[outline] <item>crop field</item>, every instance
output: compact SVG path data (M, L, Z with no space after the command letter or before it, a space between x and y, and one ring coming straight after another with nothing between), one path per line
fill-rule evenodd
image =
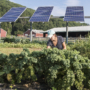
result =
M18 40L12 39L14 40L6 39L6 42L0 43L0 83L7 83L12 86L12 90L14 86L14 85L18 84L18 85L27 83L29 89L31 88L30 86L39 84L39 87L41 83L44 83L44 86L48 87L50 89L46 89L44 90L77 90L90 90L90 38L87 40L82 40L78 41L73 44L69 43L67 46L67 50L59 50L56 48L51 49L46 49L46 42L37 41L31 42L33 43L23 40ZM36 89L34 90L36 90L40 89L40 88Z

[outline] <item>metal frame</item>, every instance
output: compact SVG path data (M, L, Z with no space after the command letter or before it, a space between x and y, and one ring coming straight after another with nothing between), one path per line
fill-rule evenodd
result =
M66 22L66 44L68 44L68 22ZM32 22L30 22L30 42L32 42ZM52 16L49 18L64 18L64 16ZM0 23L0 41L1 39L1 21ZM90 18L90 16L84 16L84 18ZM21 18L31 18L29 17L18 17Z

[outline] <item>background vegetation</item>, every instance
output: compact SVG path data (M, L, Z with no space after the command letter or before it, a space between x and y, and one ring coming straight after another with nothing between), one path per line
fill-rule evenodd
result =
M6 30L8 35L13 34L13 35L22 34L26 31L27 31L28 28L30 28L30 24L29 19L19 19L14 23L5 22L1 24L1 27L5 30ZM39 22L37 23L33 23L33 24L32 28L35 29L40 30L38 29L42 30L46 30L56 27L65 27L66 26L66 22L62 21L64 20L60 18L56 19L57 18L53 19L49 19L51 20L48 22L43 23ZM11 2L8 0L0 0L0 17L1 17L9 10L13 7L24 7L26 6L22 6L22 5ZM31 17L35 11L36 10L30 9L32 8L27 8L26 11L21 15L25 17L26 16ZM89 25L85 23L74 22L69 22L69 26L76 26ZM13 24L13 28L12 25L12 23Z

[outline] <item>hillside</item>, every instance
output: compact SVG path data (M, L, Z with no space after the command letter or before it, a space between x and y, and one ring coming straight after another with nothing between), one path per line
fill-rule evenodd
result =
M8 32L6 33L8 34L12 34L17 35L18 34L22 34L26 31L27 31L28 28L30 28L30 24L29 19L19 19L14 23L13 24L13 30L12 27L12 23L5 23L5 22L1 24L1 27ZM66 22L62 21L64 20L59 18L57 19L50 19L50 21L48 22L43 23L39 22L40 23L33 23L32 29L33 28L34 29L38 29L45 30L50 29L56 27L65 27L66 26ZM13 7L24 7L26 6L22 6L22 5L11 2L8 0L0 0L0 17L1 17L9 10ZM32 16L32 14L36 11L30 8L25 9L27 10L21 15L24 16ZM69 26L75 26L88 25L84 23L80 23L78 22L79 23L73 22L69 22Z
M8 0L0 0L0 18L2 16L9 10L13 7L25 7L27 6L22 6L22 5L11 2ZM28 7L24 13L24 16L27 15L31 16L34 12L34 10L29 8Z

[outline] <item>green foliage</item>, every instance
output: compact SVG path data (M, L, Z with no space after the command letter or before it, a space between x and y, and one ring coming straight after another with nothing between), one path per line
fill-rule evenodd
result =
M0 43L0 47L3 48L41 48L39 49L44 48L47 46L45 45L40 44L36 43L38 44L30 43L27 44L19 43L14 44L16 43Z
M81 55L89 58L90 60L90 37L88 38L84 38L87 40L77 40L74 45L70 45L71 50L75 50L79 51Z
M0 53L0 82L5 82L5 80L10 83L20 83L23 81L21 80L37 81L38 78L37 77L35 73L37 73L39 77L43 77L48 85L54 90L71 90L71 87L74 87L78 89L79 90L83 90L83 88L85 88L90 89L90 59L86 58L88 57L83 57L78 53L81 53L75 50L74 51L70 50L59 50L56 48L52 48L54 49L44 49L41 51L33 51L31 54L28 49L23 49L23 51L19 54L14 54L12 53L8 56L4 54Z
M87 88L90 88L89 85L89 79L90 77L87 75L90 73L88 72L87 71L88 74L84 73L88 70L90 71L90 65L89 67L90 61L88 58L84 57L83 58L80 54L79 56L79 52L75 51L68 51L64 50L62 51L55 48L53 49L44 49L43 51L35 52L37 51L33 52L32 51L32 56L38 59L38 61L36 65L35 64L35 69L38 73L40 75L44 75L44 77L46 80L49 86L52 87L53 90L71 90L71 86L75 86L78 90L82 90L85 84L86 85L87 83Z
M26 44L30 43L30 40L29 39L25 39L13 38L15 37L11 38L5 37L7 38L2 38L3 41L9 43L21 43Z
M5 48L9 47L18 48L25 48L23 47L30 48L42 48L46 47L47 41L35 41L37 40L30 42L30 40L29 39L25 39L21 38L23 39L17 38L4 38L2 39L3 43L0 43L0 47L5 47Z
M36 59L30 55L30 54L29 50L25 49L22 49L24 50L20 53L22 54L17 55L19 54L14 54L12 53L8 56L5 55L1 53L0 56L0 72L1 70L0 74L0 78L3 78L1 79L0 80L0 82L4 81L5 83L5 77L6 79L9 83L14 83L12 84L17 83L21 83L21 79L22 80L30 79L28 80L32 79L30 80L34 81L38 79L36 78L33 66L34 63L37 63L37 59Z

